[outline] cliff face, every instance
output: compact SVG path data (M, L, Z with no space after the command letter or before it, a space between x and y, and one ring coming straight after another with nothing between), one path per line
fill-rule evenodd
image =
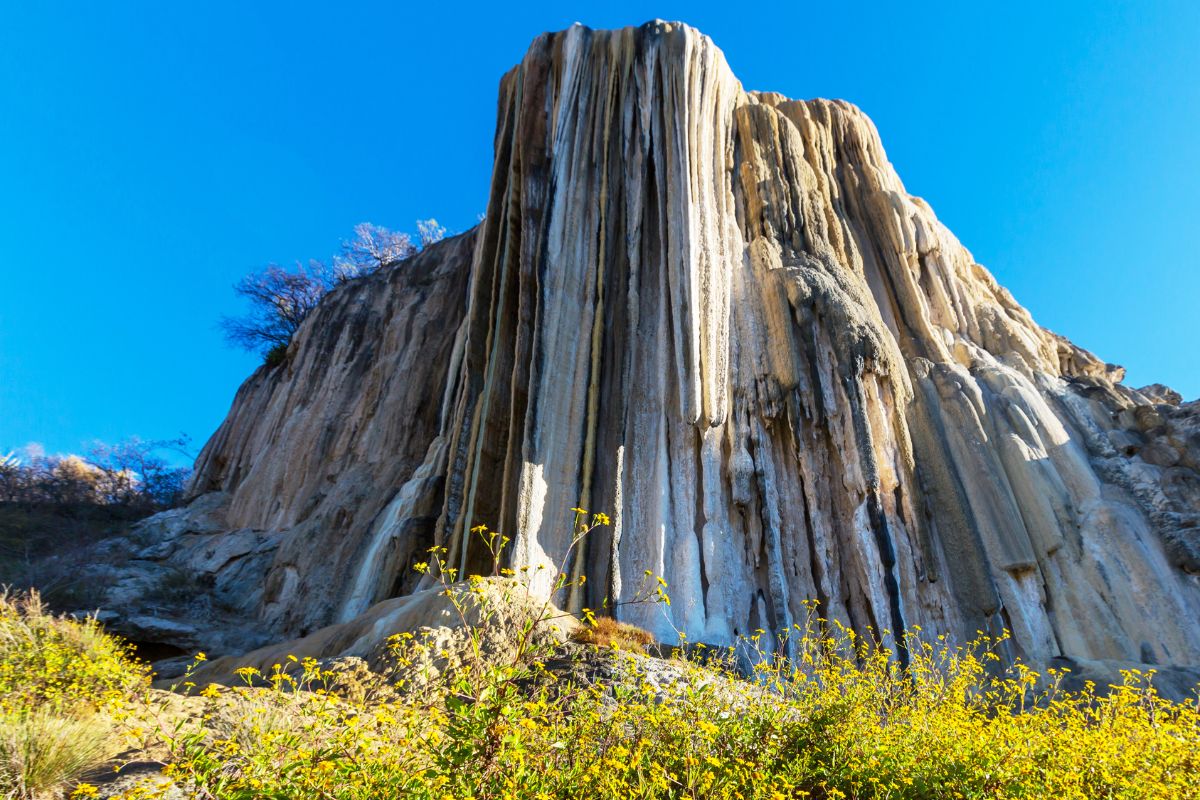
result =
M476 231L429 249L413 263L335 292L302 327L283 367L254 374L198 462L193 492L219 523L208 542L248 528L279 541L245 610L272 635L292 635L360 614L376 601L413 591L410 563L436 542L466 571L486 569L487 559L468 529L483 522L512 536L509 565L532 567L534 592L549 591L535 567L565 562L588 583L564 602L576 608L631 598L649 569L669 581L672 607L621 606L619 615L661 636L722 644L756 629L776 631L804 618L804 600L819 599L824 613L860 630L922 629L968 639L978 630L1012 630L1012 653L1042 665L1054 659L1200 665L1200 410L1157 387L1143 394L1120 385L1121 371L1040 327L898 179L868 118L849 104L744 92L712 42L687 26L658 22L608 33L583 28L542 36L501 83L494 166L486 219ZM568 553L573 506L609 512L614 522Z
M252 587L239 580L224 588L218 578L228 566L197 564L191 556L176 564L184 570L211 572L224 604L237 606L268 631L302 632L340 615L348 603L366 609L351 590L365 562L391 582L371 589L387 595L410 592L407 545L430 541L439 510L445 458L437 434L446 424L447 410L440 405L448 381L457 375L455 334L463 318L474 237L471 232L437 245L396 269L352 282L331 293L305 321L280 367L259 369L240 389L228 416L200 454L190 490L211 523L201 527L212 551L229 531L267 531L277 535L269 566ZM184 530L197 514L186 514L171 527ZM381 552L381 543L402 544Z

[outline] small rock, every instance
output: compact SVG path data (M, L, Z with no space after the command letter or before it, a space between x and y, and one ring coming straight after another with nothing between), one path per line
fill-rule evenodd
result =
M1162 467L1171 467L1179 462L1179 452L1168 444L1161 441L1154 441L1142 448L1139 453L1142 459L1151 464Z
M1154 383L1136 390L1152 402L1178 406L1182 401L1182 396L1177 392L1164 384L1158 383Z
M1169 557L1174 564L1187 572L1195 574L1200 573L1200 528L1190 528L1171 531L1166 532L1163 537Z

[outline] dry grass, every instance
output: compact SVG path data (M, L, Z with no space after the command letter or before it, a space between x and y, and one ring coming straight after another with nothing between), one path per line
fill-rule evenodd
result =
M653 635L641 628L606 617L596 617L594 625L583 625L576 629L571 638L574 642L602 647L614 647L618 649L635 652L645 652L646 648L655 642Z
M57 798L63 796L63 788L113 757L116 744L112 725L106 718L94 714L75 719L61 716L46 710L26 710L0 714L0 796L25 799Z

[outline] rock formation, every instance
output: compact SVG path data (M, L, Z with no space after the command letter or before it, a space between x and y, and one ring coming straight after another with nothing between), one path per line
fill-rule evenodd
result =
M1121 385L1122 371L1041 327L899 181L867 116L849 104L744 91L709 38L681 24L656 22L637 28L597 32L581 26L540 37L501 84L487 217L476 230L433 247L402 268L337 289L303 325L280 367L262 367L247 381L197 463L193 506L143 532L174 530L152 558L179 561L178 541L196 540L215 553L232 537L253 537L257 574L208 564L206 581L266 639L302 635L419 588L410 565L436 542L465 571L485 571L491 560L468 531L483 522L512 536L505 562L530 567L534 594L550 591L537 567L565 564L588 583L560 603L595 608L634 596L647 569L669 581L672 606L621 606L618 614L664 638L725 644L757 629L776 632L804 618L806 599L820 600L823 614L882 635L913 626L967 640L978 631L1012 630L1011 654L1041 665L1056 661L1200 665L1200 409L1159 386L1138 392ZM568 553L573 506L610 513L613 521ZM189 527L193 507L218 523Z

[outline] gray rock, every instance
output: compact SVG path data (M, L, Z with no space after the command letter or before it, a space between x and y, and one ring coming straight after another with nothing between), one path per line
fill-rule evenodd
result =
M193 626L173 620L146 616L133 616L121 618L121 627L134 638L155 641L168 641L177 642L182 645L196 641L197 629Z
M1177 392L1164 384L1158 383L1154 383L1136 390L1141 394L1147 398L1151 403L1165 404L1177 406L1182 403L1182 396Z
M1167 550L1172 562L1180 568L1192 574L1200 574L1200 527L1192 527L1192 528L1173 530L1165 534L1164 539L1167 545Z
M162 765L146 762L125 765L116 775L100 783L98 798L152 797L161 800L189 800L193 797L170 778L162 773Z
M1145 443L1145 438L1139 431L1119 429L1108 430L1107 435L1114 449L1123 455L1130 456L1137 454Z
M1180 453L1168 443L1160 440L1151 443L1140 450L1139 454L1144 461L1162 467L1172 467L1180 461Z

